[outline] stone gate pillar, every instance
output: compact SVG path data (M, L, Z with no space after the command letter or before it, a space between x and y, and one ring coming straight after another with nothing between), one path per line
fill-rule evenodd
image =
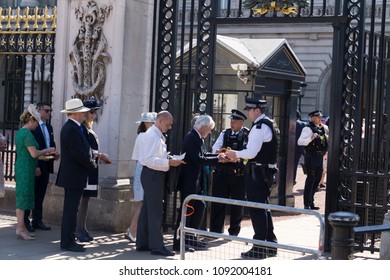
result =
M131 156L137 128L135 121L139 119L141 113L149 110L151 53L152 45L151 37L153 26L153 0L144 1L106 0L84 1L76 0L58 1L58 16L56 40L53 92L53 106L52 123L58 148L60 144L60 129L67 119L66 115L60 113L66 101L75 96L82 98L92 96L104 104L93 127L99 138L101 151L107 153L114 162L110 165L99 165L99 197L91 200L88 217L88 227L97 229L102 228L121 232L131 222L131 208L132 194L130 186L130 179L133 175L133 164ZM45 201L45 218L54 223L60 223L63 203L63 189L54 186L56 175L53 174ZM55 174L58 168L59 162L55 162Z

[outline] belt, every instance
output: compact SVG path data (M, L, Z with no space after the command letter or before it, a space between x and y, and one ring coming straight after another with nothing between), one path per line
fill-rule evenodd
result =
M244 170L241 168L236 168L232 169L224 168L223 169L217 168L217 170L219 173L226 174L234 175L239 176L244 174Z
M276 168L277 166L277 164L271 164L263 163L253 162L249 162L252 164L259 167L268 168Z
M307 152L306 150L306 154L308 155L321 156L325 155L326 151L315 151Z

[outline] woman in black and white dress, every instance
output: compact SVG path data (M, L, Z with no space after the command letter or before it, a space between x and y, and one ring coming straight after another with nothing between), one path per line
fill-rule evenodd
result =
M76 232L75 234L77 238L80 242L88 242L93 240L93 238L89 233L86 226L86 221L88 209L89 201L91 197L97 197L98 193L98 167L99 163L107 164L112 163L108 155L103 153L99 152L99 140L97 135L92 129L94 120L96 116L96 111L101 107L92 96L92 98L82 103L84 106L91 109L86 114L85 120L83 122L82 128L91 148L91 156L94 160L97 167L89 172L87 185L84 190L80 203L78 211Z

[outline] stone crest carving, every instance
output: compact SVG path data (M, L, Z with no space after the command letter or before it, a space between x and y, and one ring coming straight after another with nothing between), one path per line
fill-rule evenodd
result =
M69 54L72 67L72 79L73 87L78 98L85 100L92 96L100 103L105 103L106 99L104 95L104 86L106 79L106 64L111 62L111 58L107 51L108 44L103 32L102 26L112 10L112 6L103 6L99 8L94 1L89 1L84 9L81 3L75 10L76 19L82 24L73 43L73 49Z

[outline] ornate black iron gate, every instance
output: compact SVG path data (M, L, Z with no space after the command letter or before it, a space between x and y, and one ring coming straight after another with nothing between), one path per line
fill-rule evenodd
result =
M386 19L389 8L386 1L344 0L332 0L287 1L298 5L290 7L280 7L280 1L249 1L235 0L216 1L208 0L190 1L156 0L155 26L158 32L154 49L156 59L153 64L152 86L155 90L154 99L154 109L158 111L163 109L172 111L180 122L176 122L174 129L171 133L170 150L178 151L181 140L188 129L191 114L196 112L213 114L213 86L214 52L218 25L228 25L251 24L261 26L268 23L327 23L333 25L334 31L332 64L331 115L333 121L330 128L331 141L328 165L328 182L326 214L341 210L355 212L361 216L361 225L369 225L382 223L384 213L389 210L389 141L387 116L390 109L386 95L389 90L386 85L390 77L388 69L390 47ZM175 198L172 202L167 194L167 205L172 208L173 221L168 220L165 214L166 226L171 226L175 218L176 212ZM243 2L253 2L264 3L257 10L243 8ZM185 61L183 54L187 46L191 50L195 46L196 51L190 52ZM326 246L330 250L330 230L327 225ZM191 73L197 79L190 79ZM177 79L177 77L187 77L187 79Z
M0 8L0 78L1 82L0 89L0 106L1 110L0 121L0 132L8 138L8 147L2 154L2 159L4 163L4 169L5 179L10 180L14 180L14 173L13 169L15 156L14 141L14 136L19 127L19 117L28 104L40 101L46 101L51 102L52 96L52 87L54 63L54 44L56 28L56 8L34 8L24 7L26 8L4 9Z

